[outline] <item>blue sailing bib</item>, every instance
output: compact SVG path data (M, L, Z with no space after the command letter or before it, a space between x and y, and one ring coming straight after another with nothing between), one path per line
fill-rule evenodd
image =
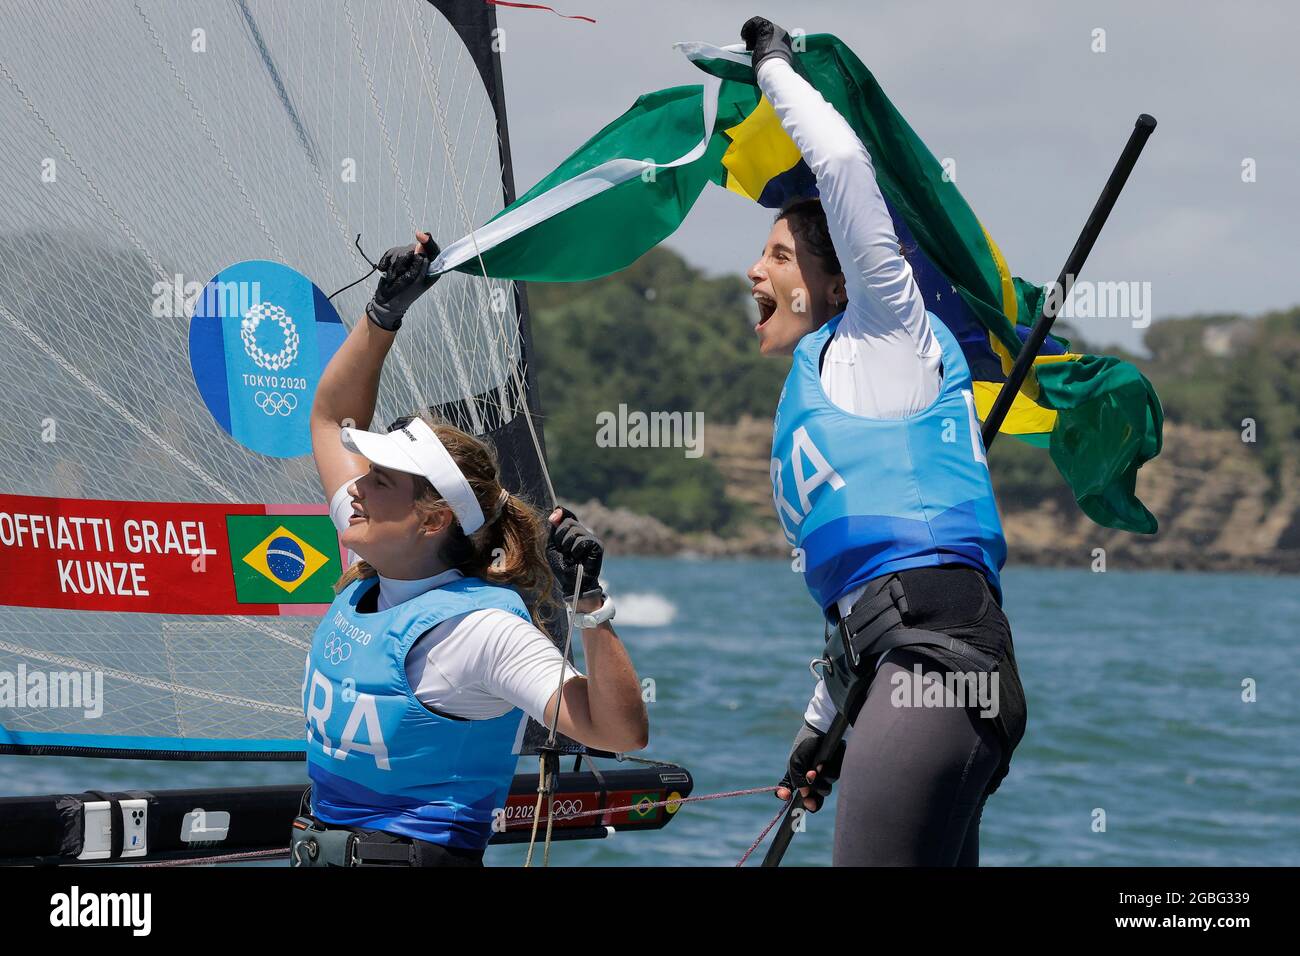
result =
M820 357L843 315L801 339L777 409L770 468L774 503L787 539L803 552L805 583L824 611L840 597L871 579L908 568L956 563L979 568L1000 597L999 572L1005 561L1006 549L977 420L969 369L956 339L933 313L930 322L942 348L944 374L940 394L928 408L902 419L874 419L846 412L827 399L820 380Z
M497 608L531 619L518 593L474 578L461 578L381 612L359 613L358 601L380 582L373 578L356 581L337 596L315 633L308 659L303 691L309 775L313 785L313 812L326 823L381 830L452 847L482 849L492 834L493 811L504 806L516 765L515 743L523 715L518 708L491 720L462 720L436 715L416 699L406 677L405 658L415 640L440 622L474 610Z

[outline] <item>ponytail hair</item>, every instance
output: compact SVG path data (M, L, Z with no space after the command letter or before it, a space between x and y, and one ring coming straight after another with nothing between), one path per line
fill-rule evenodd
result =
M498 456L493 445L425 412L417 416L433 430L469 484L486 520L481 528L466 536L454 514L439 556L447 566L491 583L519 590L535 622L559 612L560 606L555 596L556 581L546 555L546 518L526 498L509 493L501 484ZM426 478L416 475L414 507L426 518L450 506ZM347 570L334 587L337 594L356 581L377 575L375 568L360 559Z

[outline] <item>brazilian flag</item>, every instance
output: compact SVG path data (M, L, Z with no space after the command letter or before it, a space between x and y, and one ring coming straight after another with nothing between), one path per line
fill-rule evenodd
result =
M655 818L660 808L655 805L659 799L659 793L641 793L633 795L629 803L628 817L632 820L650 820Z
M329 515L227 515L228 538L231 550L236 596L241 604L329 604L334 598L333 586L342 573L337 533Z
M711 183L766 206L776 207L791 196L816 194L815 179L753 81L749 54L696 43L678 45L706 75L705 83L647 93L540 182L485 225L445 248L433 268L518 280L579 282L626 268L679 226L702 191ZM853 52L833 35L804 37L804 49L796 54L800 71L849 123L870 152L881 189L928 306L959 339L973 374L977 411L984 418L1040 310L1045 290L1013 275L998 248L942 168ZM1102 526L1153 534L1158 522L1135 495L1136 471L1161 450L1163 413L1153 387L1134 366L1112 357L1073 353L1064 339L1048 338L1000 431L1046 449L1085 513Z

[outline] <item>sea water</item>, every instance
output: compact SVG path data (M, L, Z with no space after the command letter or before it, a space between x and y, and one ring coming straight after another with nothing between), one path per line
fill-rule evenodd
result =
M1300 865L1300 583L1297 579L1162 572L1064 570L1010 567L1002 577L1029 711L1027 732L1004 783L986 806L980 835L983 865ZM684 764L694 775L696 795L773 784L779 776L814 682L806 664L821 651L821 627L816 608L787 562L760 560L610 558L604 576L619 605L615 624L648 690L652 740L646 754ZM664 830L554 845L550 860L557 865L726 866L734 863L780 806L772 794L687 804ZM0 757L0 791L7 795L77 792L82 790L252 785L303 781L302 765ZM833 795L821 812L810 816L785 858L789 864L829 864L835 811ZM518 846L489 849L488 865L519 865L525 851Z

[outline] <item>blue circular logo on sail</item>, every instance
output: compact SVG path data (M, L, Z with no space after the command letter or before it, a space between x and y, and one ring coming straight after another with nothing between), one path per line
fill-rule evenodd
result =
M302 549L294 539L286 536L281 536L271 540L266 549L265 556L268 569L277 580L284 583L291 583L301 577L306 567L305 555Z
M233 439L254 452L280 459L311 453L309 414L319 375L347 334L341 319L322 291L301 273L280 263L251 259L225 268L209 281L195 304L190 326L190 362L196 385L214 419Z

